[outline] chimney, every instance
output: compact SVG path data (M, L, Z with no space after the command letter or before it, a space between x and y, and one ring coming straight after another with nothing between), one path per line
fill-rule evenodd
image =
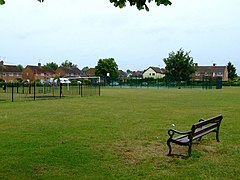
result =
M0 65L3 66L4 64L4 62L2 61L0 61Z
M41 67L41 63L38 63L38 67Z
M213 66L216 66L216 63L213 63Z

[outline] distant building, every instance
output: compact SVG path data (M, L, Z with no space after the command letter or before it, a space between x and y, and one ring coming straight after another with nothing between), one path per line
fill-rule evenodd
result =
M192 79L195 80L202 80L206 77L212 77L214 79L217 77L222 77L223 82L228 80L228 73L227 66L216 66L216 64L214 64L211 66L198 66L198 64L196 64L197 68L196 72L192 74Z
M118 70L119 74L119 78L122 79L127 79L128 75L127 73L122 70Z
M143 71L133 71L127 75L129 76L127 77L137 79L142 79L143 77Z
M83 75L83 72L79 69L76 67L63 67L61 66L60 68L59 66L55 72L55 74L60 76L61 77L65 77L70 78L79 77Z
M143 78L152 78L156 79L163 78L165 75L165 69L157 67L150 67L146 69L143 73Z
M3 81L10 82L22 80L22 70L18 67L20 66L14 65L4 65L4 62L2 61L0 61L0 77Z
M89 68L86 72L86 76L91 77L95 76L95 68Z
M55 77L55 73L52 68L45 66L41 66L41 63L38 63L38 66L27 65L23 70L22 73L22 78L25 80L33 81L38 80L42 80L46 81L51 79L49 78L53 78Z

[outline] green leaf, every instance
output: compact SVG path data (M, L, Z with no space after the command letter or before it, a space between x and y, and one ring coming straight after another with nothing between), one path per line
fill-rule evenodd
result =
M4 0L0 0L0 5L6 4L5 3L5 1Z

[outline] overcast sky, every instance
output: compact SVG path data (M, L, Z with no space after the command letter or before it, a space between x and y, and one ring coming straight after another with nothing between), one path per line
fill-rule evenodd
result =
M107 0L47 0L43 3L40 3L36 0L6 0L6 4L0 7L0 57L7 64L37 65L39 62L43 64L50 62L55 62L59 65L65 60L69 60L75 64L81 69L86 66L94 68L100 58L114 58L121 70L143 70L151 66L165 67L163 58L166 58L171 51L175 52L181 48L187 51L191 51L190 56L194 57L194 61L200 65L211 65L215 63L218 65L226 65L230 60L234 65L240 75L240 13L239 9L240 5L240 0L233 0L229 1L223 0L173 0L172 6L157 6L153 3L150 4L150 12L143 11L139 11L134 7L128 6L122 9L116 8Z

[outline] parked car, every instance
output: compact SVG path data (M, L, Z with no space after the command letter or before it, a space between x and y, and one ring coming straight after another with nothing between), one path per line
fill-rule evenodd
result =
M117 82L112 82L108 85L113 86L119 86L119 83Z

